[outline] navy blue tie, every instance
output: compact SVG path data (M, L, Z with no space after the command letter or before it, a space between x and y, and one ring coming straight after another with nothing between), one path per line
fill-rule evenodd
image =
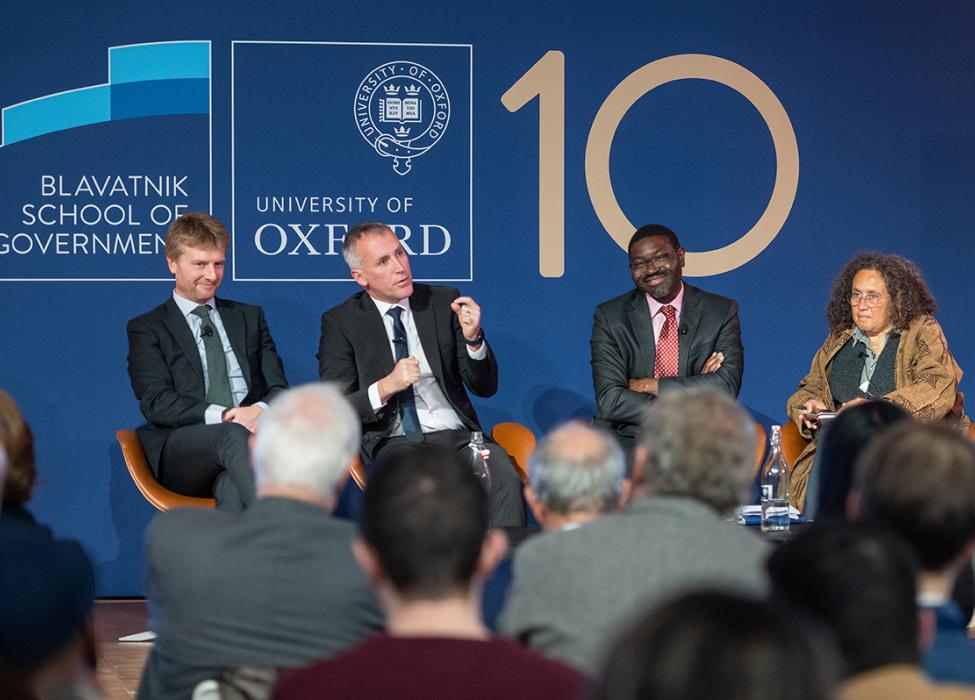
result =
M398 393L397 397L403 429L407 438L414 441L422 440L422 432L416 408L413 386L410 386ZM409 356L409 349L406 330L401 318L403 307L393 306L386 312L393 320L393 342L396 363Z

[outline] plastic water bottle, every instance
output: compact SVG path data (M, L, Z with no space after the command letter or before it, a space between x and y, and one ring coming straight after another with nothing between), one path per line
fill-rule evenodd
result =
M478 431L471 432L471 439L467 448L470 450L474 474L482 484L487 492L491 493L491 475L487 460L490 455L490 451L485 447L483 434Z
M771 425L770 452L763 467L761 485L761 530L766 532L771 531L788 531L790 527L789 510L789 469L782 453L781 444L781 425Z

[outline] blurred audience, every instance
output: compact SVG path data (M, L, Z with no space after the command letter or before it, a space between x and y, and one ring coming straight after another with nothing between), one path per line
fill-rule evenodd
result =
M743 501L754 464L754 428L748 415L733 399L716 390L697 388L666 393L655 400L645 415L632 473L633 495L623 512L604 516L569 532L548 532L524 542L514 556L514 580L501 619L501 631L552 657L591 673L599 667L606 646L619 629L649 605L693 587L726 587L756 593L765 590L764 562L769 546L756 534L727 521L725 516Z
M602 514L621 508L629 492L629 482L624 476L625 463L623 452L615 438L607 432L595 429L579 422L570 422L558 427L541 440L529 461L529 483L525 490L525 498L537 521L548 531L571 530L593 520Z
M188 698L200 682L221 677L226 668L296 666L347 650L383 625L379 607L352 555L353 526L330 515L359 445L359 419L334 385L315 383L277 395L264 414L252 448L258 499L241 515L200 508L183 508L160 514L148 527L146 538L148 566L146 593L157 638L140 682L138 698Z
M878 523L889 528L914 547L921 566L918 582L918 604L933 613L937 623L933 644L924 656L924 667L933 678L975 684L975 643L969 637L966 629L968 620L950 596L961 571L970 572L972 556L975 551L975 449L970 441L956 429L944 424L906 423L895 427L869 446L860 459L853 496L850 504L851 516Z
M93 700L99 697L94 678L95 662L94 640L90 618L94 592L94 574L90 562L77 543L53 539L47 531L19 518L0 518L0 628L0 699L9 700ZM6 471L9 466L4 439L0 444L0 496L4 491ZM0 399L10 399L5 393Z
M766 700L779 697L794 700L831 700L839 674L837 654L825 632L808 621L800 620L766 601L719 592L700 592L685 595L644 614L614 644L606 665L599 674L591 700L694 700L709 699Z
M364 497L360 538L354 544L355 557L377 591L388 622L386 634L373 637L352 651L304 670L285 673L275 690L274 698L456 698L461 699L576 698L585 685L585 679L575 671L506 640L492 639L480 616L481 584L507 549L504 533L488 529L488 496L466 462L456 451L425 444L390 456L371 476Z
M819 520L835 517L845 518L846 500L851 487L857 458L873 438L895 423L910 418L909 414L897 405L884 401L871 401L842 410L823 430L816 453L815 463L809 477L806 517Z
M915 603L917 566L910 547L894 535L877 526L832 522L803 530L772 553L768 565L774 600L790 605L809 614L826 625L834 634L845 666L844 679L838 694L839 700L882 700L975 699L975 691L961 686L936 686L924 673L920 665L922 644L918 611Z
M25 506L31 497L36 479L36 471L33 434L13 398L4 390L0 388L0 443L6 452L8 464L3 486L2 517L36 525L35 519ZM47 532L49 528L37 526Z

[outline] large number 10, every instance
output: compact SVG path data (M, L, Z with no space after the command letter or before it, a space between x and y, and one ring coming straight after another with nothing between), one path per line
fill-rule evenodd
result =
M776 159L775 183L766 209L751 229L737 240L719 249L687 253L685 274L692 276L716 275L739 267L758 255L777 235L789 215L798 186L799 158L796 137L787 113L771 89L755 75L735 62L709 55L685 54L667 57L646 64L629 75L612 90L598 110L590 129L585 156L585 174L589 195L600 222L616 243L624 249L635 227L621 210L612 187L609 164L612 141L622 119L637 100L656 87L676 80L701 79L717 82L733 89L749 100L763 118L772 136ZM565 61L563 52L549 51L501 96L501 102L512 113L539 96L539 272L544 277L560 277L564 274L565 196Z

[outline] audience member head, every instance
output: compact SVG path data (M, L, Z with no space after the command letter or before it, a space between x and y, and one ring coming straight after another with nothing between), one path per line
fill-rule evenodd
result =
M525 490L525 498L539 522L547 529L558 529L569 523L583 523L620 506L624 496L624 481L625 461L622 450L613 436L579 422L570 422L558 427L542 439L532 454L529 464L529 485Z
M36 477L33 434L12 397L0 388L0 444L7 455L7 468L3 486L0 490L3 497L3 506L21 506L30 500Z
M360 434L360 421L351 406L334 384L316 382L288 390L276 397L261 418L252 451L258 496L283 495L318 501L330 509L348 474L348 469L359 448Z
M0 698L91 697L95 659L94 641L90 621L94 592L94 573L88 559L76 542L56 540L33 529L11 526L0 532L0 555L4 564L0 567Z
M793 700L826 700L833 697L832 690L838 676L837 659L826 635L808 621L788 616L770 603L727 593L701 592L688 594L664 604L643 617L625 632L608 655L608 661L595 683L594 700L696 700L700 698L734 698L738 700L762 700L787 697Z
M698 499L720 512L728 511L741 503L750 480L755 458L755 435L752 421L736 401L725 394L709 388L695 388L665 393L656 399L644 415L634 467L634 487L640 482L640 467L647 494L682 496Z
M392 592L401 600L411 602L470 596L474 579L486 576L504 553L506 542L503 533L488 530L488 498L485 489L474 475L469 463L456 451L429 445L422 445L392 454L370 477L364 496L361 523L361 539L356 542L354 551L367 576L380 591Z
M869 445L859 460L851 509L860 519L877 522L892 529L914 547L924 571L938 571L955 566L970 558L975 544L975 450L969 440L956 429L946 424L926 424L911 422L895 426Z
M229 244L229 234L225 226L210 214L203 212L186 212L173 221L168 227L165 244L166 255L169 261L178 261L185 248L204 249L217 249L225 252Z
M898 406L886 401L871 401L845 409L839 415L825 427L817 447L816 467L819 471L819 487L815 517L820 520L829 517L844 517L847 498L852 484L856 460L873 437L883 432L888 426L910 417L908 413Z
M920 657L919 625L916 604L916 563L909 546L887 530L863 524L836 521L817 525L801 531L774 551L767 562L775 599L781 599L824 623L834 633L849 676L892 664L918 664Z

